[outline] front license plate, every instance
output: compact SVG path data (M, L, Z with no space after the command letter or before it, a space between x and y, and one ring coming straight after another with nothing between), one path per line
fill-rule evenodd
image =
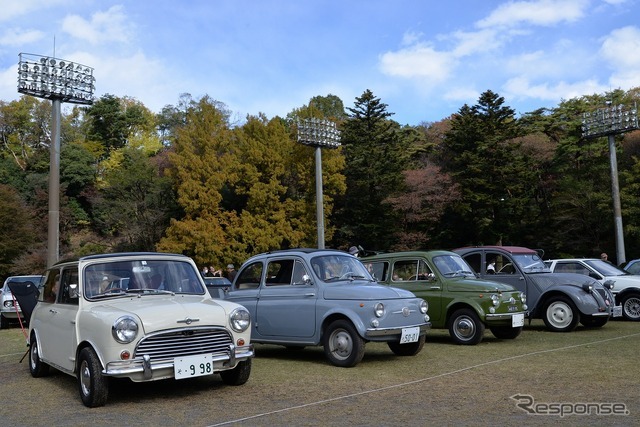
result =
M214 374L213 367L214 369L212 358L210 355L197 355L195 356L191 356L179 357L174 359L174 373L175 379L181 379Z
M410 328L403 328L402 331L400 342L400 344L410 343L418 341L420 333L420 328L418 327L414 327Z
M524 325L524 313L520 313L518 314L514 314L512 317L512 327L523 327Z
M618 306L614 306L613 308L613 312L612 316L615 317L621 317L622 315L622 306L620 305Z

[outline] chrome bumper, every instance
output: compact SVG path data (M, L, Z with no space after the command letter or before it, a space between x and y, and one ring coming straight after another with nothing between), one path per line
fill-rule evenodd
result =
M391 328L368 328L365 334L365 338L372 337L380 337L392 335L400 335L403 329L407 328L416 327L420 327L420 335L424 335L431 327L431 322L415 325L408 325L403 327Z
M133 360L108 362L102 374L106 376L123 377L129 377L141 373L144 380L151 380L153 377L153 372L164 370L173 372L174 362L174 358L153 360L146 354L141 358L137 358ZM254 349L252 344L247 346L239 347L232 346L229 353L223 353L211 354L214 365L214 371L217 372L231 369L235 367L237 363L254 357ZM167 378L166 374L161 378Z
M486 314L486 320L488 321L503 320L507 320L512 319L513 315L523 314L526 319L527 315L528 314L524 311L520 311L518 312L500 313L492 314L490 313Z

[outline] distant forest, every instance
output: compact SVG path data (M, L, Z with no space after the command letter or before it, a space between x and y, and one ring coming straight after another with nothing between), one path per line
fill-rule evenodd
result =
M545 257L596 256L605 251L615 263L616 251L609 144L606 137L585 139L582 135L582 114L613 105L635 106L640 88L564 100L554 109L541 109L517 116L500 95L487 89L473 105L464 105L448 118L415 126L400 126L384 102L367 89L347 107L336 95L318 96L283 117L269 118L260 113L237 123L224 103L205 96L197 100L184 93L176 103L155 114L135 99L105 95L86 106L63 104L60 164L60 259L75 258L86 254L126 251L157 251L187 254L201 265L240 264L251 255L269 250L317 246L314 148L297 143L297 123L304 118L324 118L335 121L341 133L341 147L321 150L322 160L326 247L344 249L357 244L368 250L451 249L466 245L499 244L524 246L545 250ZM47 266L49 148L51 143L51 102L24 95L18 100L0 103L0 275L41 273ZM615 136L623 224L627 261L640 256L640 130Z

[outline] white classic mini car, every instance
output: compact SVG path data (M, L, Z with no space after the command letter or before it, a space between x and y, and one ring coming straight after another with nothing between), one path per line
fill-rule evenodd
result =
M81 400L88 407L102 406L107 402L109 377L124 377L136 382L173 378L180 379L219 373L225 384L242 385L249 379L254 351L250 341L250 314L245 308L235 303L211 298L194 262L187 256L158 253L120 253L87 256L71 262L60 262L47 271L43 289L31 317L29 336L30 373L36 378L45 375L51 367L77 377Z

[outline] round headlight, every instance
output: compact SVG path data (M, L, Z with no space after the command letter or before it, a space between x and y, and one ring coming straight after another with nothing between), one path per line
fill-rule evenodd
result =
M132 342L136 338L138 331L138 325L133 317L129 316L123 316L115 321L112 327L112 334L115 340L120 343L125 344Z
M375 316L379 318L383 316L385 313L385 309L384 304L380 303L377 303L374 308Z
M245 332L250 325L250 314L244 307L240 307L233 310L229 316L230 326L235 332Z
M499 306L500 304L500 296L496 294L492 294L491 297L492 302L495 307Z
M420 303L419 307L420 311L422 314L426 314L428 310L428 303L424 300L423 299Z

